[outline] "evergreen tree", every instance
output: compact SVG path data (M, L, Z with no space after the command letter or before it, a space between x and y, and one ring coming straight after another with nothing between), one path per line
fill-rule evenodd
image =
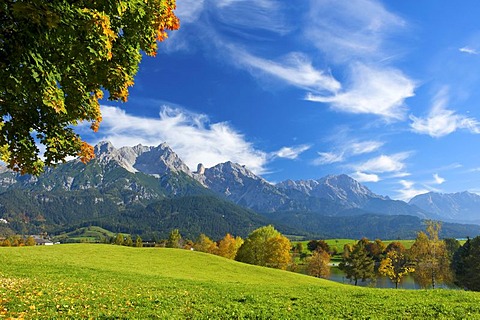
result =
M471 240L468 238L465 244L456 251L453 258L452 265L455 275L455 283L459 286L469 290L480 291L480 235Z
M369 279L375 279L374 260L369 256L367 251L365 247L365 242L361 240L352 247L345 246L345 250L342 258L342 262L338 265L340 269L345 272L347 279L354 282L356 286L359 280L365 281Z
M143 247L143 242L141 237L137 235L135 243L135 247Z
M166 247L171 248L181 248L182 246L181 242L182 238L182 237L178 229L173 229L170 233L168 240L167 239Z
M132 247L133 245L133 241L130 235L127 235L123 243L124 246L127 246Z
M123 245L124 241L124 237L123 234L119 233L118 233L115 238L113 243L116 245Z

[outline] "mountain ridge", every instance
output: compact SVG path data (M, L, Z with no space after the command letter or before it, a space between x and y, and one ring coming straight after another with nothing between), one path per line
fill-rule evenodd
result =
M138 226L132 230L149 229L145 220L160 228L173 227L175 225L157 223L154 216L167 217L164 211L146 210L154 204L164 201L166 205L156 206L161 209L177 207L183 201L198 202L198 209L185 214L185 222L180 219L171 220L184 228L189 235L199 231L198 224L204 224L203 215L219 218L201 210L210 210L207 204L213 202L204 197L214 197L232 204L232 209L237 213L235 221L239 221L238 230L246 231L257 226L259 221L295 226L296 233L317 234L306 223L320 227L328 216L331 222L337 217L350 217L341 220L350 223L364 215L391 216L390 220L400 215L414 216L418 219L438 219L439 216L415 205L376 194L348 175L330 175L314 180L288 180L274 184L255 174L242 165L228 161L208 168L200 164L194 173L165 142L156 147L139 145L132 147L115 148L110 142L101 142L94 147L96 158L85 165L76 159L45 170L41 176L21 176L9 170L0 169L0 218L11 221L16 230L40 229L57 230L67 228L69 223L81 224L102 223L116 230L134 228L127 223ZM252 216L252 211L269 219L261 220ZM224 207L223 202L218 202L218 206ZM228 220L235 217L226 215ZM83 214L82 210L89 211ZM15 204L12 199L17 199Z

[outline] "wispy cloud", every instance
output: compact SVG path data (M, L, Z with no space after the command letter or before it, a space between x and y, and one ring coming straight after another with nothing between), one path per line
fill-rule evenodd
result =
M206 0L182 0L177 2L177 8L174 13L178 16L182 23L190 23L194 22L198 20L200 15L204 9L205 4Z
M352 155L357 155L369 153L376 151L384 145L384 143L379 141L369 140L368 141L354 142L351 143L344 146L346 151L351 151Z
M433 175L434 181L434 183L437 184L443 184L446 180L444 178L440 177L438 173L436 173Z
M281 158L292 159L292 160L297 159L300 154L310 149L312 147L309 145L297 145L299 146L288 147L284 147L277 151L271 154L272 157L277 157Z
M190 168L196 168L197 163L203 163L207 168L222 162L230 161L242 164L257 174L266 173L267 156L265 152L255 149L252 143L248 142L242 134L238 132L225 122L211 123L206 115L188 112L177 108L163 107L157 119L134 116L116 107L102 106L103 121L99 132L100 136L95 143L101 140L109 140L117 147L141 144L146 145L158 145L164 141L185 161Z
M363 183L364 182L377 182L381 180L377 174L369 174L362 172L360 172L358 171L352 174L351 173L352 178L353 178L359 182Z
M356 171L370 173L380 173L401 172L406 166L404 162L411 154L407 152L403 152L390 155L381 155L377 157L371 159L359 164L353 166Z
M333 95L319 95L308 93L304 99L316 102L329 103L334 110L358 114L372 114L380 116L388 120L400 120L404 119L406 111L405 99L414 96L415 83L400 71L393 68L380 68L366 65L361 63L357 63L352 66L350 86L348 88Z
M414 182L406 180L400 180L399 182L401 186L401 188L397 190L397 195L395 198L400 200L407 201L408 201L417 195L424 194L429 192L432 191L428 189L423 187L416 187Z
M231 49L233 55L237 57L236 61L249 68L275 77L291 85L309 90L335 92L340 89L341 85L338 81L334 79L332 75L327 72L315 69L308 57L298 52L290 53L278 62L261 58L250 54L245 51L235 47Z
M427 117L422 118L411 115L410 118L412 122L410 125L413 132L421 134L426 134L436 138L442 137L452 133L461 128L476 134L480 133L480 124L476 119L462 115L456 114L455 111L447 109L446 107L448 103L448 94L446 89L442 89L436 96L433 101L433 105Z
M479 53L478 51L470 47L466 46L461 48L460 47L459 51L465 53L474 55L478 55Z
M318 158L316 158L313 162L314 165L323 165L341 162L345 161L344 160L344 158L343 153L323 152L318 152Z
M282 2L275 0L216 0L209 2L209 6L216 6L215 15L220 22L226 24L230 28L246 30L264 30L283 35L290 32L293 28L286 23L286 15L282 8Z
M310 0L310 9L305 20L305 36L314 45L332 59L337 62L351 61L352 59L359 60L384 58L390 55L386 49L386 42L391 33L406 26L405 20L386 10L379 1L371 0L352 0L348 1L326 0Z
M336 131L335 135L330 138L334 145L333 150L326 152L318 152L318 157L313 162L314 165L322 165L342 162L346 161L351 157L371 153L379 150L384 144L383 142L376 140L366 140L362 141L356 138L349 137L349 130L340 128Z

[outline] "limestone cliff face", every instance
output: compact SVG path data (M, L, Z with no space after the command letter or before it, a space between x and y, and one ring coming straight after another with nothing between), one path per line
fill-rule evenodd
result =
M226 162L204 170L204 174L205 178L204 182L207 187L216 193L240 205L262 212L270 212L275 211L289 201L288 197L271 184L264 179L255 175L244 166L230 162Z
M96 159L102 163L106 163L113 161L130 172L140 172L153 175L162 175L168 172L173 172L175 173L182 172L192 177L192 173L188 167L172 149L165 143L163 143L156 147L138 145L133 147L123 147L116 150L110 142L101 142L95 146L95 151Z

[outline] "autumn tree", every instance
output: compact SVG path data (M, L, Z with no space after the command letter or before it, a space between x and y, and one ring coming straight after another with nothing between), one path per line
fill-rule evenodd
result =
M251 264L280 268L285 269L291 260L290 250L291 245L289 240L278 232L272 225L269 225L255 230L247 237L238 251L235 260Z
M35 246L36 244L35 239L31 236L29 236L25 242L25 245L28 246Z
M374 264L374 260L369 256L367 251L365 247L365 242L361 240L352 246L345 245L344 252L342 257L342 261L339 265L339 268L345 273L346 277L357 286L358 280L366 281L366 280L375 278Z
M179 29L179 20L174 14L175 0L151 0L147 1L127 0L68 1L64 0L2 0L0 6L0 158L11 169L24 173L39 174L45 165L52 165L64 160L67 155L79 156L83 162L93 158L93 148L82 140L72 127L82 122L88 122L93 131L97 131L101 120L99 100L106 91L110 100L127 101L128 88L134 84L134 78L142 57L141 51L150 56L155 56L157 49L157 41L163 41L167 36L166 30ZM45 147L44 157L41 159L39 144Z
M428 220L430 221L426 221L426 232L419 232L414 243L410 249L410 253L415 264L415 271L414 276L416 281L424 288L430 286L434 289L438 282L447 282L452 280L452 274L450 268L450 263L446 247L445 242L439 239L439 233L441 229L441 225L440 222Z
M315 277L324 278L328 278L330 275L330 257L329 253L323 250L315 250L312 255L312 256L306 259L306 269L308 274Z
M217 249L217 244L207 236L204 234L200 234L197 241L193 244L193 248L198 251L212 254L216 253Z
M266 256L266 266L279 269L286 270L288 266L292 263L292 257L290 252L291 246L290 240L283 235L279 234L275 236L270 238L266 242L266 246L268 249Z
M395 284L395 288L398 288L398 284L402 281L403 277L415 271L413 265L408 259L406 255L400 251L391 250L388 251L386 256L381 262L378 270L380 274L387 276Z
M243 243L243 239L240 237L234 237L228 233L227 233L225 237L218 242L218 248L216 254L223 257L230 259L235 259L236 253L237 255L238 250Z
M313 252L316 250L322 250L328 253L329 251L330 253L330 248L328 244L323 240L312 240L307 243L307 247L309 251Z
M385 250L386 254L387 253L391 251L395 251L399 253L404 253L406 252L406 248L405 247L402 243L397 241L392 241L394 242L389 243Z

